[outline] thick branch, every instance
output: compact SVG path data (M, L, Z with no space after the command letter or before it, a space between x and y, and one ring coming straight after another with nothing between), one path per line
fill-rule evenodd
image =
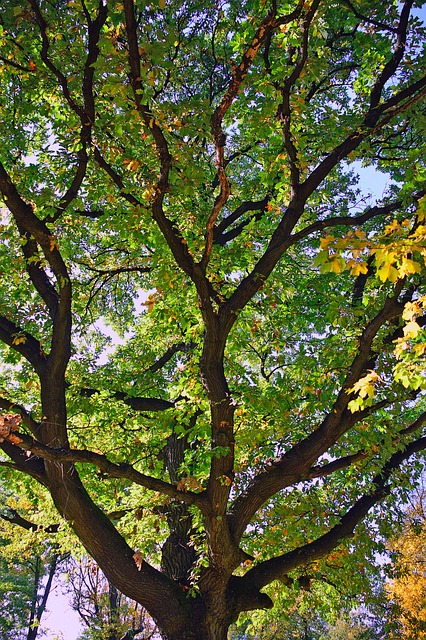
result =
M29 233L18 227L22 241L22 249L25 259L27 272L34 286L45 303L49 311L52 321L57 313L59 300L56 290L42 266L42 260L39 254L37 243Z
M230 526L238 540L248 523L262 504L278 491L306 477L313 463L348 430L366 415L364 411L352 413L347 409L351 396L349 390L362 375L370 360L372 343L380 328L386 323L402 313L404 305L397 300L402 288L402 282L395 286L395 294L386 300L381 310L367 325L360 336L358 352L354 358L338 395L326 417L316 430L289 450L283 456L257 475L250 483L245 492L236 499L230 514Z
M259 201L246 201L241 204L228 216L221 221L214 229L214 242L222 246L223 246L230 240L236 237L249 222L253 218L250 218L246 221L242 221L236 228L231 230L227 233L224 232L235 222L240 219L243 214L250 211L258 211L262 215L266 209L271 197L270 193L266 197Z
M353 464L362 460L372 455L367 451L359 451L355 453L335 460L326 464L312 467L307 477L309 479L325 477L331 475L337 471L347 468ZM412 424L398 432L399 433L392 439L393 445L399 442L408 435L416 432L426 423L426 412L423 412ZM385 442L383 440L381 445L385 446Z
M273 558L261 563L246 573L244 577L240 579L243 586L247 584L252 588L260 589L274 580L279 579L294 569L305 565L326 555L339 545L341 541L352 534L356 526L367 514L371 508L389 494L390 490L388 483L393 471L399 468L401 464L414 454L426 449L426 436L409 444L401 451L394 454L372 481L373 490L359 498L354 504L341 518L338 524L316 540L281 556Z
M277 25L275 12L272 8L263 20L249 46L244 53L241 59L240 64L232 67L232 78L227 90L220 103L212 115L210 123L216 153L215 162L217 170L217 175L221 190L215 200L212 212L209 217L206 226L206 238L204 251L200 263L203 273L209 261L213 243L215 223L230 194L230 185L226 173L225 149L226 137L222 127L224 117L231 106L258 52L268 35ZM302 8L300 2L298 8L291 16L292 20Z
M319 0L314 0L301 26L301 42L296 63L291 73L285 81L281 90L282 102L278 109L278 116L282 125L284 140L284 145L290 165L290 182L293 193L298 189L300 181L300 172L297 148L293 138L291 123L291 92L302 72L308 57L309 29L311 23L314 17L319 4Z
M195 348L196 344L193 342L182 342L173 345L167 349L165 353L152 364L147 370L151 372L155 372L161 369L173 356L175 354L179 352L187 353Z
M35 370L39 373L43 371L46 361L46 357L39 341L35 339L32 335L22 329L13 322L0 315L0 340L19 353L32 364Z
M136 107L142 118L146 127L152 134L160 163L160 174L157 181L152 202L152 210L153 216L164 236L179 266L194 279L194 263L186 245L183 241L173 224L164 213L162 204L168 185L168 181L172 160L167 141L159 124L148 105L142 102L142 96L143 90L141 78L141 68L135 9L133 0L124 0L127 40L128 38L130 76Z
M65 370L70 354L71 318L71 284L67 269L59 250L57 242L44 222L35 215L33 208L22 199L15 185L2 164L0 162L0 190L7 205L14 218L18 228L33 238L42 249L44 255L56 278L58 302L53 318L53 325L50 354L48 358L51 369L51 374L55 376L61 376ZM48 302L53 305L52 297L52 291L44 290ZM6 339L6 344L11 344ZM42 282L38 281L39 286Z
M165 400L158 398L154 398L134 396L130 396L123 392L117 391L111 393L111 398L122 401L125 404L137 411L163 411L175 407L175 402ZM91 388L80 388L80 394L85 397L90 397L100 392L99 390Z
M47 525L47 526L37 524L28 520L24 518L15 510L11 508L9 514L5 513L0 513L0 518L12 524L16 524L16 525L29 531L43 531L47 533L55 533L60 529L58 524Z
M48 485L47 477L43 460L34 455L29 456L26 451L6 439L0 443L0 448L12 461L12 463L0 461L0 466L4 466L26 474L32 477L44 486Z
M33 419L28 411L22 406L12 402L6 398L0 397L0 408L4 410L9 413L19 413L22 419L22 423L28 428L33 435L36 435L40 426L40 424Z
M225 331L228 332L234 324L239 313L253 297L273 270L281 257L292 243L291 232L302 215L306 201L330 172L341 160L358 147L361 142L382 128L395 117L421 99L426 92L426 77L402 90L377 107L374 127L361 127L345 138L345 140L334 148L301 185L296 196L291 199L279 224L272 235L268 247L251 272L240 284L222 308L222 317ZM365 118L372 112L368 111Z
M201 511L205 511L205 500L202 493L186 492L178 490L176 486L159 479L140 473L131 465L126 463L116 464L108 460L106 456L88 450L58 449L49 447L22 433L16 432L12 436L20 448L26 451L30 451L40 458L59 464L67 462L78 463L87 463L95 465L105 477L126 479L145 488L176 499L183 502L196 505Z
M378 77L371 91L369 111L372 112L379 103L384 88L389 79L393 76L402 60L404 54L406 43L407 30L410 13L414 0L405 0L400 16L400 20L397 29L397 39L394 52L390 60L385 65Z

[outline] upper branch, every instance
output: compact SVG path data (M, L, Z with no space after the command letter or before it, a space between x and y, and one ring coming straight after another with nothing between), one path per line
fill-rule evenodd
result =
M28 455L28 453L20 447L10 441L6 437L0 444L0 448L8 457L12 462L6 461L8 462L1 461L0 466L4 466L29 475L43 485L48 487L48 481L43 460L35 455Z
M281 220L272 235L266 250L249 275L243 279L227 302L222 306L222 316L226 330L230 330L236 320L237 315L252 298L272 271L289 246L293 245L292 231L303 213L306 201L339 162L346 157L360 145L362 141L379 131L396 116L421 99L426 94L426 76L400 91L374 109L374 126L365 125L357 128L332 150L299 187L297 194L293 194ZM365 116L365 124L373 112L369 109Z
M21 248L25 258L27 272L36 289L46 304L52 319L55 317L58 309L59 298L56 290L42 266L42 260L39 254L37 243L29 233L18 227L22 240Z
M317 221L308 226L291 236L292 243L295 243L315 232L328 228L338 226L356 226L361 225L375 217L385 216L399 209L403 204L402 200L398 200L381 206L377 206L370 207L363 213L354 217L350 216L335 217ZM426 190L424 189L411 196L412 201L416 203L426 194Z
M67 78L52 60L50 53L50 44L48 36L48 24L44 18L37 0L29 0L39 27L42 41L41 58L45 65L55 77L66 101L71 109L79 118L81 123L80 136L81 147L77 153L77 167L70 185L62 197L54 213L45 218L51 222L57 220L77 195L85 177L87 169L88 159L87 147L91 139L91 133L95 118L95 108L93 88L93 82L95 70L94 66L99 54L99 41L101 30L106 21L107 13L107 5L102 0L99 2L97 15L93 22L86 13L88 36L87 54L84 68L82 84L83 105L79 104L70 91Z
M355 453L332 461L323 465L312 467L308 475L309 479L314 478L320 478L331 475L336 471L344 469L366 458L370 455L367 451L361 451ZM393 439L393 443L395 444L399 442L408 435L414 433L423 427L426 421L426 412L423 412L414 422L407 427L399 431L397 435ZM383 445L386 445L383 440Z
M37 434L40 424L32 418L31 413L29 412L23 407L3 397L0 397L0 408L3 409L9 413L19 413L21 417L23 423L30 431L34 436Z
M277 25L277 21L275 17L275 11L270 10L259 27L249 46L244 53L239 64L232 67L232 78L227 90L220 103L212 114L210 123L216 154L215 160L217 171L217 176L220 186L220 191L215 200L212 212L209 217L206 226L206 239L204 252L199 264L204 272L209 261L213 244L214 226L217 219L230 194L230 186L226 171L225 151L226 137L222 126L224 117L231 106L258 52L268 35ZM294 11L291 18L294 19ZM290 16L286 18L290 21Z
M15 510L11 508L9 514L4 513L0 513L0 518L12 524L15 524L29 531L43 531L47 533L56 533L59 529L59 524L53 524L45 526L37 524L28 520L24 518Z
M369 111L372 112L379 103L385 86L388 81L396 71L403 57L405 49L408 24L410 13L414 0L405 0L400 16L400 20L396 31L397 39L394 52L391 58L385 65L378 77L371 91Z
M71 283L67 269L60 252L58 244L45 223L36 216L31 206L22 199L15 185L2 164L0 162L0 191L7 206L15 220L18 229L34 239L41 248L46 259L53 272L57 282L56 294L57 298L57 304L53 299L53 287L47 287L45 279L39 274L30 270L29 275L34 277L33 284L42 296L52 315L53 325L50 354L48 359L51 365L51 374L56 375L62 375L68 362L70 354L71 319ZM2 320L5 342L23 354L40 371L40 348L36 359L33 348L27 354L25 345L17 344L13 339L14 327L6 328L6 320ZM34 344L29 336L28 337L29 344Z
M233 229L225 233L228 228L235 222L240 219L243 214L250 211L258 211L260 216L263 214L271 198L271 194L267 194L261 201L246 201L242 203L229 215L220 222L214 229L214 242L222 246L232 239L238 236L241 231L249 222L253 218L250 218L241 222Z
M305 18L302 23L301 44L299 48L298 57L292 72L285 81L281 89L282 102L279 106L278 111L278 116L282 124L284 139L284 144L290 165L290 181L293 192L298 189L300 180L300 172L297 149L293 137L291 126L291 103L290 105L291 92L303 69L308 58L309 28L314 17L319 4L319 0L315 0L312 4Z
M38 373L41 373L44 368L46 360L46 356L39 341L35 339L32 335L22 329L4 316L0 316L0 340L19 353L30 362Z
M113 392L111 397L117 400L121 400L122 402L136 411L156 411L154 412L163 411L175 407L175 402L165 400L158 398L134 396L130 396L123 392L117 391ZM90 397L100 392L99 390L90 388L80 388L80 394L84 397Z
M172 160L167 141L159 123L154 116L148 104L142 101L143 88L141 77L141 65L134 4L132 0L124 0L125 17L127 38L129 50L128 58L129 62L131 84L133 91L136 108L140 114L145 125L153 137L160 164L160 173L152 201L152 210L153 216L165 238L178 264L194 281L200 281L200 275L194 267L194 262L186 244L180 236L177 230L165 214L163 208L163 201L169 182L169 175L172 164Z

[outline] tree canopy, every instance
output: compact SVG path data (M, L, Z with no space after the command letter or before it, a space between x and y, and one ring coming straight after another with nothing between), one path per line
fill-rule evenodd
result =
M223 640L239 613L274 606L267 587L306 588L315 579L357 587L365 558L381 545L396 514L398 496L421 472L426 444L424 387L425 321L425 30L415 1L309 0L170 1L4 0L0 24L0 135L1 250L0 311L1 368L0 471L17 493L31 491L34 523L83 544L115 588L147 609L167 640ZM363 186L361 166L388 178L388 190L372 198Z

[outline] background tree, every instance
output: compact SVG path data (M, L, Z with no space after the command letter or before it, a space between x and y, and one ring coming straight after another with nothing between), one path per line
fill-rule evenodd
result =
M241 612L273 607L265 588L277 581L289 589L317 580L341 580L344 564L354 590L363 560L378 547L393 515L391 502L421 470L426 443L424 395L425 244L424 125L424 26L412 15L416 2L297 2L146 2L5 0L1 18L1 137L0 191L3 197L0 300L1 380L1 467L39 483L49 516L53 504L116 589L146 608L168 640L222 640ZM357 187L356 160L386 173L391 183L383 198L372 203ZM116 330L123 343L114 350L106 326Z
M78 560L70 558L67 567L67 590L73 610L77 611L86 629L80 637L81 640L149 640L158 634L150 616L136 603L131 601L116 590L106 579L92 560L83 557Z
M7 496L2 496L3 507L0 516L0 621L1 637L5 640L34 640L42 634L42 618L46 611L54 579L60 570L62 558L58 551L45 539L41 539L35 533L38 525L21 516L28 508L28 502L24 497L17 500L10 496L4 501ZM27 536L16 536L16 525L29 532Z
M392 538L389 546L393 556L393 565L395 576L389 582L387 586L387 595L397 607L397 615L395 616L399 623L399 629L390 636L419 640L426 637L426 545L425 541L426 525L424 506L425 497L424 492L412 507L408 509L402 534Z

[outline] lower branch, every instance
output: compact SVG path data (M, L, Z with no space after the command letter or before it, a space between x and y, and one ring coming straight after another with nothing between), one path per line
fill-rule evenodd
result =
M116 464L108 460L106 456L87 450L57 449L49 447L22 433L16 432L8 436L13 439L15 448L31 452L40 458L57 463L75 463L79 462L93 464L107 477L124 478L147 489L158 492L186 503L196 505L202 512L206 512L206 501L203 493L196 493L189 491L181 491L174 485L159 479L144 474L138 471L130 464ZM1 446L9 444L7 436Z
M401 464L414 454L426 448L426 437L422 437L406 446L403 450L395 453L385 465L380 473L372 481L373 488L371 492L360 497L348 511L343 515L338 524L316 540L282 555L262 562L246 573L244 577L239 578L242 592L246 589L255 589L259 590L275 580L281 580L286 577L289 572L327 555L340 544L342 540L352 535L355 528L367 514L370 509L389 494L390 488L388 482L393 471L399 468Z

